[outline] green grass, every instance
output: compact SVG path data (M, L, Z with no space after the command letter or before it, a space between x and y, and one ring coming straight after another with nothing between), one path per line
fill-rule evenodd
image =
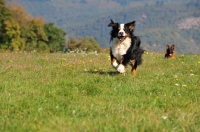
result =
M196 132L200 131L200 55L177 55L175 59L164 59L164 54L152 53L144 54L144 63L138 67L136 76L132 77L130 67L127 67L127 71L125 77L121 74L117 74L110 64L108 54L101 54L97 55L91 54L48 54L26 53L0 53L0 131L17 131L21 132L26 131L50 131L54 132L77 131L130 131L137 132L148 131L157 132L166 131L173 132L191 131Z

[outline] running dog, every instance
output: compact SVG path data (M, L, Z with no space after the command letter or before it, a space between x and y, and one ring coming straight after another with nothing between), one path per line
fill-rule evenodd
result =
M139 36L134 36L133 31L134 33L135 25L135 21L134 21L124 24L115 23L111 18L111 22L108 25L108 27L112 27L110 34L111 38L110 39L111 42L114 38L117 38L119 41L117 43L113 43L110 49L111 63L112 66L117 69L118 72L124 74L125 72L125 67L128 65L126 64L131 64L132 68L131 72L132 72L133 75L135 75L137 66L141 64L142 64L142 56L145 50L140 47L141 42Z

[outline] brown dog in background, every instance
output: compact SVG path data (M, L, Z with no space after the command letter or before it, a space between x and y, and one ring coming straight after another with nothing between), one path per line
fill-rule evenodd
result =
M166 58L175 58L175 45L173 43L171 46L167 44L166 47L165 59Z

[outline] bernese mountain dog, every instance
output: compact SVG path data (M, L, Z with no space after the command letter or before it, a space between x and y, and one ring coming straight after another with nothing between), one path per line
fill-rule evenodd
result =
M175 58L175 45L173 43L171 46L167 44L166 47L165 59L166 58Z
M128 65L126 64L131 64L132 68L131 72L132 72L133 76L136 72L136 69L138 65L142 64L142 54L143 54L145 50L140 47L141 42L139 36L134 36L133 31L134 33L135 25L135 21L130 22L130 23L123 24L115 23L111 18L111 22L108 25L108 27L112 27L112 29L110 33L111 36L110 41L112 42L113 39L116 38L120 41L113 43L110 49L111 63L112 66L117 69L118 72L124 74L125 72L125 67Z

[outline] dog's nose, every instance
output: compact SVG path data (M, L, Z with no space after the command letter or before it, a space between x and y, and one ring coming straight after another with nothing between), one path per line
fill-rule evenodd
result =
M119 32L120 35L123 35L123 32Z

